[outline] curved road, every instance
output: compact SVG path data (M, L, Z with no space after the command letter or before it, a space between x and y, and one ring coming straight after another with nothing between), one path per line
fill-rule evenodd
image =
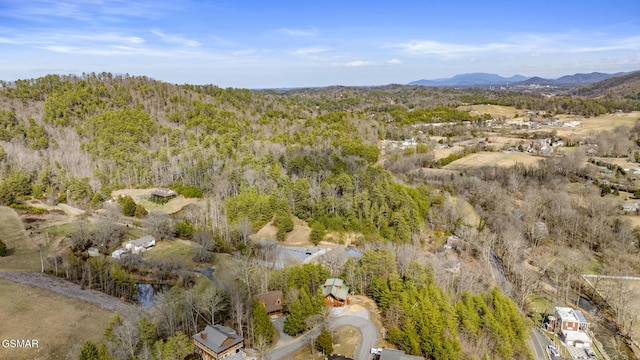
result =
M375 326L370 320L367 310L361 310L356 312L348 311L343 308L339 309L335 307L333 319L329 320L328 329L334 330L342 326L352 326L357 328L360 332L362 336L362 340L358 348L357 355L357 360L371 360L370 349L377 346L378 342L378 332ZM306 333L294 339L290 340L286 340L284 344L277 344L275 349L272 350L268 357L269 360L277 360L285 358L288 355L300 350L308 344L307 340L309 333ZM311 336L318 336L321 326L311 330Z

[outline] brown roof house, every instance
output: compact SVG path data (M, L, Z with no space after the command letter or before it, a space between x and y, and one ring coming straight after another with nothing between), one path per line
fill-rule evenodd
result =
M261 301L269 315L282 315L283 311L283 295L282 291L277 291L273 291L265 293L255 295L255 299L256 298Z
M243 341L242 337L238 336L234 330L228 327L218 324L211 326L207 326L203 331L192 336L194 342L196 353L200 355L203 360L208 360L229 359L233 357L242 356L241 350L243 347Z
M170 199L177 196L178 195L176 191L170 189L164 188L158 188L152 192L152 196L155 197L165 199Z
M345 285L342 279L331 278L327 279L322 289L323 295L325 299L326 304L330 306L344 306L348 304L349 286Z

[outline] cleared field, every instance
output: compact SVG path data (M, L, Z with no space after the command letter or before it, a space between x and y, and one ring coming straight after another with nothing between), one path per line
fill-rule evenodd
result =
M462 171L462 170L492 166L507 167L520 163L527 165L535 164L542 160L542 158L523 153L513 152L483 152L479 153L471 154L453 162L443 168L445 169Z
M24 226L17 213L12 208L4 206L0 206L0 238L8 247L16 249L22 249L28 247L26 234L25 233Z
M556 129L559 136L564 136L572 134L576 134L585 135L594 132L600 132L606 130L611 130L619 126L633 127L640 118L640 112L630 112L632 113L612 114L607 114L592 118L585 118L572 115L559 115L558 118L564 122L575 121L580 121L580 126L571 128L563 127L549 127L549 129Z
M38 339L38 348L24 349L10 349L0 348L0 358L5 359L77 359L81 347L85 341L90 340L95 342L101 341L111 313L91 304L52 293L48 291L2 279L0 279L0 321L0 339Z
M195 252L195 249L191 242L183 240L174 240L170 241L160 241L153 247L143 253L143 257L150 260L157 260L166 263L176 263L188 267L194 267L192 259Z
M462 106L458 107L458 110L465 111L472 111L472 115L481 115L486 113L495 116L509 116L514 117L517 113L522 114L523 110L518 110L512 106L488 105L472 105L468 106Z
M23 223L17 213L11 208L4 206L0 206L0 237L9 249L11 255L4 257L0 257L0 269L5 270L38 270L40 266L39 261L38 249L34 242L30 240L25 231Z
M157 204L144 198L149 197L156 188L149 188L147 189L126 189L116 190L111 193L114 198L123 195L128 195L133 199L135 203L144 206L148 212L159 211L169 214L173 214L181 210L188 205L206 206L204 200L195 198L186 198L181 195L170 200L164 205Z

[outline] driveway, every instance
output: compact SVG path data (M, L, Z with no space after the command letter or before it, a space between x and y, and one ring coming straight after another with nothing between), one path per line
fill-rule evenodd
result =
M348 306L343 308L332 308L332 316L328 324L328 329L333 331L342 326L352 326L356 328L360 331L362 339L357 352L357 360L367 360L371 359L370 348L377 347L378 341L378 332L375 326L370 320L369 314L366 309L355 311L350 311ZM306 333L294 338L282 332L282 325L285 317L280 317L273 322L280 334L280 339L267 358L273 360L283 359L305 347L308 343L308 336L317 336L321 327L314 328L310 333Z

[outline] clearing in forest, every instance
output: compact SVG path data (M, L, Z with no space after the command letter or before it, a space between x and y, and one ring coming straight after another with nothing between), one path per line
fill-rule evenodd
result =
M462 171L468 169L496 166L503 167L509 167L519 163L526 165L530 165L535 164L542 160L543 158L530 155L530 154L515 152L481 152L479 153L471 154L453 162L450 164L444 167L444 169L451 170L457 170Z
M146 189L126 189L116 190L112 192L112 196L116 198L121 195L128 195L133 199L135 203L144 206L148 212L157 211L163 212L167 214L173 214L178 212L188 205L206 206L204 200L196 198L186 198L181 195L169 200L166 204L161 205L153 202L148 199L157 188L148 188Z

